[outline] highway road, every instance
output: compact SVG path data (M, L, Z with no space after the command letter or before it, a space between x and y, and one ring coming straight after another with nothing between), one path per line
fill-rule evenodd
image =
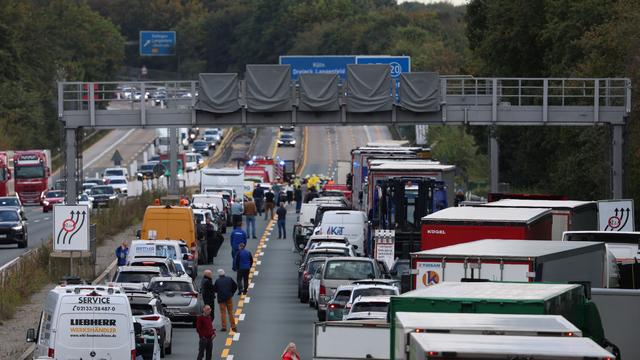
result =
M251 280L251 287L246 297L234 296L234 311L238 320L238 333L221 332L219 308L215 308L215 324L217 336L214 342L214 358L250 360L255 359L275 359L281 356L284 347L290 342L296 343L302 359L312 359L312 325L316 318L316 312L305 304L301 304L297 298L297 261L300 257L292 250L293 245L291 230L296 220L294 205L287 206L287 239L277 240L277 227L275 223L258 218L256 222L259 240L249 240L248 248L254 255L256 265ZM327 174L334 168L336 160L350 160L350 149L368 142L392 138L385 127L329 127L320 126L308 128L307 161L303 174ZM197 335L194 329L187 326L181 326L174 329L173 355L167 355L166 359L177 359L194 358L197 353ZM215 271L220 267L235 278L235 273L231 271L231 260L228 234L214 265L200 266L199 273L207 268ZM255 155L273 154L277 129L262 129L256 147ZM301 148L277 148L275 154L284 159L296 158ZM297 130L296 135L301 146L301 132ZM196 281L199 288L201 277Z

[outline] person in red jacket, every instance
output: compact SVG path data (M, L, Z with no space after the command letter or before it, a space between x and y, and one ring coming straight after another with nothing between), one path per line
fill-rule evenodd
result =
M299 353L297 351L295 343L292 342L287 345L282 355L281 360L301 360Z
M199 349L198 353L197 360L202 360L204 356L208 360L212 360L212 352L213 340L215 337L215 330L213 327L213 323L211 319L211 308L208 304L203 307L203 314L196 318L196 328L199 338Z

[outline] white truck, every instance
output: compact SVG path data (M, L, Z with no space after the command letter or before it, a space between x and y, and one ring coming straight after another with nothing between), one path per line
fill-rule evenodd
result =
M36 346L34 358L46 357L54 359L131 359L136 353L133 318L128 298L119 287L83 285L57 286L49 292L44 303L37 334L35 329L28 329L27 334L27 342L34 342Z
M389 343L390 332L389 328L389 324L384 321L374 320L356 321L316 322L314 326L313 351L313 360L342 360L389 359L390 348Z
M164 155L168 154L169 148L169 128L158 128L154 131L156 132L156 137L154 140L155 151L157 155Z
M223 189L221 188L233 189L234 193L233 196L238 198L242 203L242 199L244 192L244 169L226 168L222 168L218 169L214 168L204 168L200 174L200 179L201 193L211 192L211 189Z

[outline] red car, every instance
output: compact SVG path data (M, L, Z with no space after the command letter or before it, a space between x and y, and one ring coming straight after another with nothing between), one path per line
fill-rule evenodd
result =
M58 190L48 190L42 194L41 203L43 207L43 212L47 212L53 209L54 204L63 204L65 201L65 192Z

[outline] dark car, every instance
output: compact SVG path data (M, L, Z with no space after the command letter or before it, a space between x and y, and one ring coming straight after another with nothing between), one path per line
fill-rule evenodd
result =
M162 175L166 172L165 166L156 161L151 161L141 165L138 169L137 175L137 179L140 181L147 179L153 179Z
M27 219L20 214L20 210L16 208L0 208L0 244L17 244L19 248L26 248L28 244L27 225L26 221Z
M290 146L295 147L296 141L293 135L289 133L281 133L277 143L278 143L278 147L286 146Z
M3 208L14 208L19 210L22 216L23 215L24 217L24 208L20 200L17 196L8 196L4 197L0 197L0 209Z
M309 282L318 267L322 266L324 263L325 257L318 257L312 259L305 264L304 269L301 265L300 269L302 272L299 271L298 280L298 297L302 303L307 303L309 300Z
M63 204L65 201L65 197L66 195L65 191L55 190L49 190L44 193L41 200L41 203L43 207L43 212L48 212L53 210L53 206L57 204Z
M280 126L280 131L282 131L291 132L295 130L295 126L291 125L289 126Z
M101 185L93 187L90 191L89 196L93 198L93 204L94 208L99 208L97 207L103 206L108 207L111 203L117 199L117 194L114 188L110 185Z
M210 155L209 151L210 145L210 143L204 140L195 140L192 144L192 151L198 153L199 153L205 156L209 156Z
M409 259L398 259L392 266L390 273L392 278L400 281L401 287L401 293L411 290L411 277L410 279L411 267Z

